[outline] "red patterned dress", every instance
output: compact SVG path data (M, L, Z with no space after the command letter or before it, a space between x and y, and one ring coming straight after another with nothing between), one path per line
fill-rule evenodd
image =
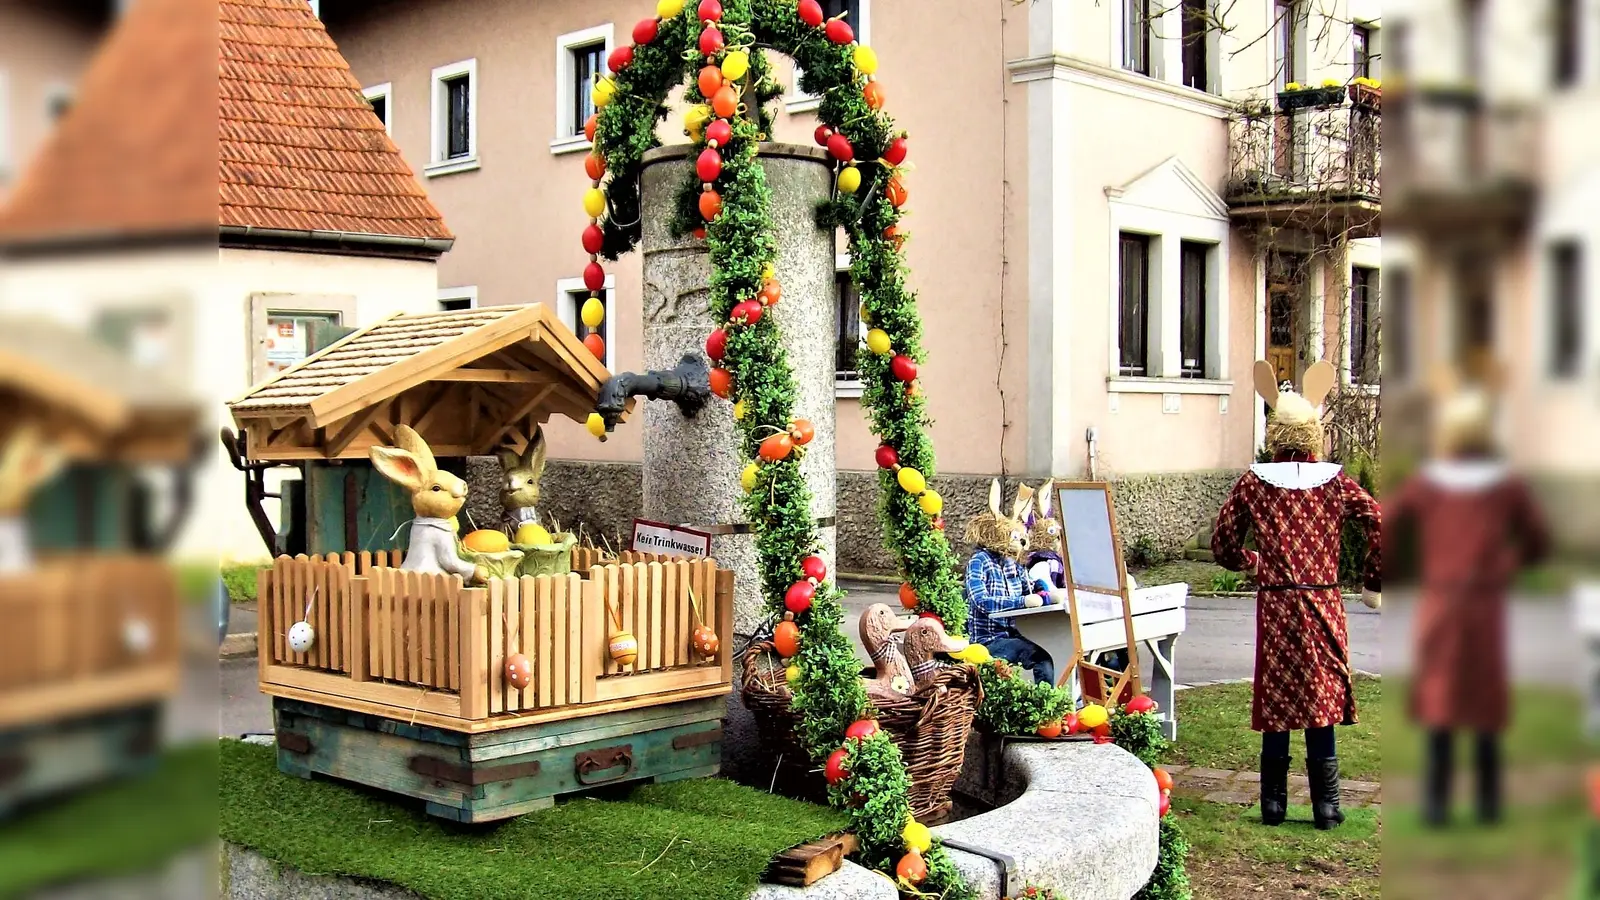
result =
M1338 580L1342 525L1352 519L1367 523L1370 541L1364 581L1369 590L1379 591L1381 511L1376 501L1334 463L1277 462L1253 466L1235 485L1218 518L1210 546L1218 563L1232 571L1254 571L1258 586L1252 728L1262 732L1300 730L1358 721L1349 663L1347 620ZM1253 533L1256 550L1245 548L1246 536Z

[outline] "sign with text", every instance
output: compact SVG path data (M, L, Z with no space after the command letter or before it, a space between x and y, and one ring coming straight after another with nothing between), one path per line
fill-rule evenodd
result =
M639 519L635 519L634 524L631 550L640 552L701 557L709 557L712 536L708 533L692 529Z

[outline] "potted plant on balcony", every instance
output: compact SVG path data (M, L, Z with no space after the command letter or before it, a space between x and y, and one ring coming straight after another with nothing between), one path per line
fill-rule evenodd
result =
M1381 108L1382 90L1380 80L1366 77L1357 77L1348 87L1349 95L1352 103L1359 107L1376 110Z
M1319 87L1290 82L1277 94L1279 110L1286 111L1305 108L1336 106L1343 102L1345 91L1343 86L1335 80L1329 78Z

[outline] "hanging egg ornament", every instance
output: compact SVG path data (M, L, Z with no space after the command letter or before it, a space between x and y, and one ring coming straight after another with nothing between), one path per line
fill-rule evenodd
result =
M810 610L816 593L815 585L808 581L799 581L792 584L788 589L785 596L785 608L797 615L802 614Z
M716 632L709 627L702 624L694 629L691 634L691 644L696 652L703 658L709 660L716 656L720 646L720 640Z
M863 89L863 100L871 110L881 110L886 102L886 94L879 81L874 80L868 82Z
M584 337L582 342L592 355L603 364L605 361L606 345L604 339L597 333L592 332Z
M701 152L696 162L696 174L700 181L705 183L714 182L721 174L723 163L721 156L717 150L708 147Z
M632 30L632 37L635 44L640 45L646 45L654 41L659 32L659 23L657 19L650 18L639 21Z
M842 169L837 178L837 186L840 193L847 194L853 194L860 188L862 180L860 170L852 164Z
M858 71L869 76L876 74L878 67L878 59L875 52L870 46L859 44L854 49L852 53L852 59Z
M848 771L846 767L847 750L841 748L834 751L827 759L824 770L825 778L830 785L838 785L848 777Z
M767 277L764 282L757 299L764 306L774 306L779 302L782 296L782 291L780 283L775 278Z
M710 98L724 85L724 79L721 71L716 65L707 65L700 70L697 79L697 86L703 96Z
M735 305L732 309L730 319L735 323L743 325L754 325L761 317L763 309L761 304L752 300L745 300Z
M597 80L591 92L591 98L595 107L601 109L610 104L616 94L616 85L613 79L607 77Z
M695 142L700 140L706 124L712 117L712 111L708 105L698 104L686 110L684 119L686 132Z
M941 516L936 516L933 521L932 526L936 531L944 532L946 526L945 519Z
M603 440L606 434L604 418L597 411L589 414L586 420L586 429L594 436Z
M716 90L711 99L712 110L720 117L726 119L731 118L737 114L739 96L737 91L732 85L726 85Z
M698 204L702 217L708 221L714 220L720 213L723 207L721 195L714 190L701 192Z
M774 633L774 646L780 657L787 659L793 657L798 654L800 645L800 631L798 625L792 621L783 621L778 624Z
M706 236L706 232L705 227L701 226L693 229L691 233L696 240L705 240Z
M830 155L841 162L850 162L854 157L853 145L843 133L834 133L827 140L826 146Z
M866 338L866 345L873 354L880 356L888 355L892 350L892 342L887 332L875 328L868 331Z
M890 367L894 378L907 383L914 381L917 377L918 371L916 364L910 357L903 355L896 355L891 361Z
M590 188L585 193L583 203L584 210L591 219L600 219L606 211L606 194L601 188Z
M910 609L914 609L918 606L919 600L913 587L908 583L902 583L899 588L898 593L898 598L903 608Z
M918 496L918 507L926 514L930 516L937 516L942 512L943 506L942 496L936 490L928 489Z
M921 853L909 852L899 860L896 866L896 874L898 878L912 885L919 884L926 879L928 872L926 863Z
M740 477L740 484L745 493L749 493L753 492L756 486L760 468L758 463L750 462L742 471Z
M133 617L126 620L123 627L123 642L128 651L136 656L143 656L149 653L154 643L154 635L149 622L141 617Z
M617 631L611 635L608 646L608 652L611 660L622 666L632 665L637 659L638 653L638 642L634 635L625 631Z
M927 489L926 479L919 470L909 467L901 467L897 473L897 483L907 492L914 495L920 494Z
M697 14L700 20L706 22L715 22L720 21L723 15L723 9L719 0L701 0L697 9Z
M582 304L581 317L584 324L591 329L596 328L605 320L605 307L603 302L595 297L590 297Z
M827 568L826 563L820 556L812 555L802 559L802 570L807 577L818 582L825 581L827 577Z
M705 342L705 350L708 358L715 362L721 362L725 356L728 336L726 331L719 328L710 333Z
M879 733L881 729L877 719L863 719L852 723L846 730L845 735L846 741L863 741Z
M815 428L809 420L797 419L790 425L789 433L797 446L805 446L813 440L815 435Z
M592 223L584 229L582 236L582 245L585 252L592 255L600 253L604 245L604 231L597 225Z
M901 136L892 139L882 156L883 160L893 166L898 166L905 162L908 152L907 137Z
M932 847L932 837L930 829L925 825L912 819L908 821L902 832L901 836L907 850L916 853L926 853Z
M844 45L849 44L855 40L854 32L850 25L841 18L836 18L828 21L825 32L828 39L834 43Z
M892 177L886 187L885 192L892 205L897 209L903 206L909 199L909 193L898 177Z
M701 33L698 43L698 48L703 55L711 57L721 52L726 46L725 38L721 30L714 26L709 26Z
M885 240L892 242L897 250L904 244L905 236L896 225L891 225L884 229L882 235Z
M732 126L725 120L718 119L710 122L705 129L705 138L708 144L718 147L726 146L732 139Z
M622 71L633 61L634 53L634 47L627 45L616 47L609 55L607 62L608 68L611 72L616 73Z
M782 461L788 457L792 451L794 446L792 438L786 433L779 433L770 436L763 440L759 447L759 453L762 458L772 462Z
M669 19L678 16L682 11L684 7L684 0L658 0L657 7L657 15L663 19Z
M508 656L505 661L504 676L507 683L517 690L524 690L532 684L533 678L533 672L531 662L526 655L518 653Z
M599 181L604 175L606 171L606 167L604 159L600 156L598 152L592 152L585 157L585 171L592 181Z
M822 25L825 18L825 13L818 0L800 0L798 7L798 14L803 23L811 27L817 27Z
M604 290L606 277L603 267L597 262L591 261L585 268L583 278L585 286L589 291L597 293Z
M826 124L822 124L817 126L814 132L814 140L820 146L827 147L829 141L835 132Z
M744 77L749 71L750 65L750 58L748 52L743 50L735 50L726 54L721 65L721 75L729 81L737 81Z
M591 115L585 122L584 131L586 140L592 143L595 139L598 123L598 113Z
M290 650L295 653L305 653L311 649L315 640L315 632L309 622L302 620L293 624L289 630L287 640Z
M898 453L892 446L884 444L879 446L875 452L875 461L880 468L887 469L895 469L898 465Z
M732 373L725 369L719 368L713 368L709 374L708 380L711 391L717 396L724 399L728 399L732 392L734 380Z

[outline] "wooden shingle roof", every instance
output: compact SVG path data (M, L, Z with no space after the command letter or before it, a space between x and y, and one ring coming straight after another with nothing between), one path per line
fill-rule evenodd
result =
M253 459L366 458L369 446L393 443L395 425L406 424L416 429L440 456L485 455L504 445L521 449L535 426L557 413L584 422L610 373L545 305L533 304L389 317L348 336L255 387L229 405L236 423L246 435L246 454Z

